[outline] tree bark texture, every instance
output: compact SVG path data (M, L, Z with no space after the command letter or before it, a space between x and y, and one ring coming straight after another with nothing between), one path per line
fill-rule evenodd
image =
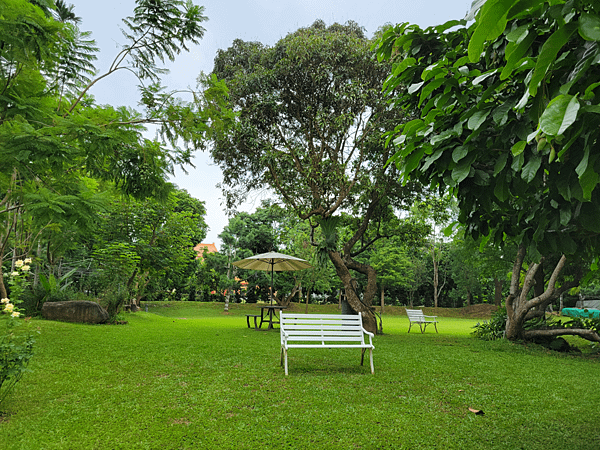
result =
M338 276L344 285L347 302L354 311L362 315L363 319L363 325L366 330L373 333L377 333L377 322L374 313L370 307L372 301L377 291L375 270L372 267L352 261L345 261L339 252L335 251L329 251L328 253ZM357 283L350 273L350 269L366 274L368 280L367 287L361 300L357 291Z
M573 281L564 283L557 288L558 279L567 261L566 255L562 255L555 267L544 289L540 289L540 284L544 284L542 276L538 275L542 270L543 260L539 263L530 264L523 281L524 285L520 286L520 278L526 251L524 247L520 246L512 269L510 292L506 300L507 317L506 332L506 338L510 340L527 340L539 337L555 337L563 335L576 335L591 341L600 342L600 335L594 330L570 328L557 328L525 330L524 323L529 319L545 314L546 307L555 299L560 297L563 293L579 284L579 276ZM532 289L534 290L534 297L527 301L527 296Z

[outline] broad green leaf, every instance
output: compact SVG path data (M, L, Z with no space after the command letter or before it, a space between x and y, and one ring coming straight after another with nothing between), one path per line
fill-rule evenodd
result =
M495 69L493 70L485 73L473 79L472 83L474 86L478 85L491 76L495 75L498 71L500 69Z
M496 177L504 168L508 159L508 153L503 153L497 160L495 164L494 169L493 176Z
M408 88L408 94L412 94L419 90L424 83L425 82L421 82L413 84Z
M591 201L593 191L598 184L600 180L600 176L594 169L594 163L589 163L585 171L581 174L579 178L579 182L583 192L583 197L584 201Z
M583 112L588 112L598 114L600 114L600 105L588 105L581 108L582 113Z
M519 141L511 147L511 152L513 156L517 156L522 153L525 150L527 143L526 141Z
M441 157L444 152L443 149L438 149L430 156L426 158L420 170L424 171L428 170L431 165L438 159Z
M403 130L403 134L408 135L413 135L420 129L424 127L424 123L422 119L415 119L410 121L405 124Z
M510 195L508 184L504 175L501 175L496 184L494 190L494 195L502 202L506 201Z
M471 162L467 159L463 159L452 171L452 178L457 184L463 181L469 175L471 168Z
M422 103L434 90L443 85L446 81L443 77L439 79L435 79L428 83L421 91L420 100L418 105L420 107Z
M411 153L405 160L403 170L405 177L418 167L419 163L423 156L425 151L425 147L421 146Z
M394 77L399 75L410 66L414 64L416 62L415 58L408 57L404 59L394 68L393 73Z
M503 80L507 79L512 73L516 65L520 62L527 51L531 46L537 36L535 33L529 33L524 40L515 45L509 44L506 49L505 56L507 62L506 63L500 75L500 79Z
M510 8L513 4L515 0L488 0L482 7L479 13L479 18L476 22L477 26L469 42L468 49L469 58L471 62L475 62L479 60L480 56L483 51L486 41L495 39L502 34L506 26L508 13Z
M534 97L541 82L544 78L551 64L556 60L558 53L568 41L573 33L578 27L577 23L572 22L558 28L546 41L543 45L539 55L538 55L535 69L529 85L529 91Z
M454 150L452 154L452 158L454 162L457 162L464 158L468 153L468 148L465 146L459 146L454 149Z
M600 41L600 18L598 15L594 15L585 13L580 16L579 21L579 33L582 38L589 41Z
M470 130L477 130L485 121L487 117L490 113L490 109L482 111L478 111L469 118L468 123L467 125Z
M589 160L590 152L589 146L587 146L584 151L584 155L582 159L576 168L575 171L580 178L583 174L584 174L587 169Z
M501 126L505 124L508 118L508 112L515 106L516 102L512 101L505 101L502 105L495 109L492 115L494 121L496 125Z
M506 37L509 42L517 44L521 42L529 34L530 24L524 24L509 32Z
M560 210L560 221L561 225L566 226L568 225L572 217L572 213L569 207L567 206Z
M594 99L595 95L593 91L599 86L600 86L600 82L596 82L588 86L585 91L584 95L581 100L589 100Z
M524 154L522 153L518 155L513 157L513 161L511 165L511 169L516 172L520 171L523 165L524 161Z
M535 177L541 165L542 160L540 156L533 156L527 163L523 168L521 176L529 184Z
M575 122L580 106L579 101L576 96L566 95L559 95L550 102L543 113L540 119L540 129L548 135L555 136L562 135L566 130L570 126Z

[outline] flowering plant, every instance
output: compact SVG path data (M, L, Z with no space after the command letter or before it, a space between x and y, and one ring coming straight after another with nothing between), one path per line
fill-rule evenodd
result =
M0 303L0 405L9 392L25 373L27 365L33 354L34 337L27 326L25 330L17 328L29 323L27 319L20 319L22 313L17 305L23 302L20 298L28 283L27 277L30 270L31 259L17 260L15 266L17 270L11 272L9 281L10 289L10 298L1 298Z

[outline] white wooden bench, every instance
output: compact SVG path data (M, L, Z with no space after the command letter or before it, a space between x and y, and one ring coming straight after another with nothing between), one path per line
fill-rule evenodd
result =
M371 373L374 373L372 334L364 329L361 315L341 315L280 313L281 365L285 365L285 375L288 375L287 351L291 348L361 348L361 365L363 365L365 349L370 349L370 357ZM365 342L364 335L369 336L369 344Z
M408 332L410 332L411 327L413 323L418 323L422 334L425 330L428 324L433 324L436 330L436 334L438 332L437 327L437 319L436 321L437 316L430 316L424 315L423 310L419 310L405 309L409 319L409 327Z

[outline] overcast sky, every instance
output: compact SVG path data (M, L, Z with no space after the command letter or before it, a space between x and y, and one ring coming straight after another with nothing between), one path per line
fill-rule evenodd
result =
M424 27L441 24L449 20L463 18L470 8L471 0L362 0L193 0L197 4L202 5L209 20L204 23L206 32L200 44L190 49L189 53L179 55L175 63L169 66L171 73L164 78L164 84L171 89L182 89L195 86L199 72L211 73L217 49L228 49L234 39L261 42L270 46L289 33L312 24L316 19L323 19L328 25L335 22L342 23L352 20L364 27L370 37L382 24L408 22ZM96 66L100 73L104 73L118 52L117 45L125 42L120 31L121 19L132 15L136 0L66 0L75 5L75 14L83 19L80 26L83 31L91 31L100 49ZM210 229L204 242L221 244L217 237L229 222L222 204L222 195L215 185L221 181L221 173L218 167L212 165L208 154L197 152L194 162L196 169L189 169L189 175L178 172L172 181L195 197L205 202L207 211L206 220ZM139 98L136 90L137 82L129 72L122 71L97 83L91 91L98 103L136 107ZM260 198L254 198L238 209L251 212L260 202Z

